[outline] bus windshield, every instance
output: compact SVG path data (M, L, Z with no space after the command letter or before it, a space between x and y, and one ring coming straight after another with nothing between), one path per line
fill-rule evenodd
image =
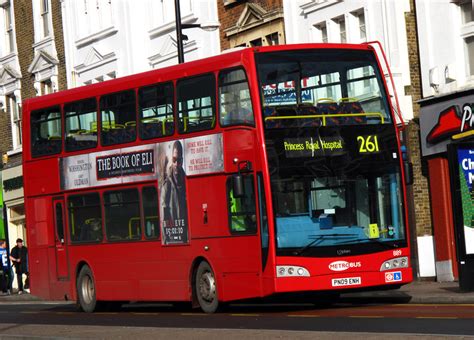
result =
M333 256L341 252L359 254L395 248L406 245L399 153L396 133L374 54L370 51L338 50L316 50L290 51L257 55L257 64L262 96L262 110L265 122L264 129L271 183L276 236L277 254L292 256Z

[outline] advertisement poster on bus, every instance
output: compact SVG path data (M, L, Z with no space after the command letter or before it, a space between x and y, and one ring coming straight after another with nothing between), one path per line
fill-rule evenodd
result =
M160 196L160 221L162 236L162 244L166 245L177 244L184 244L188 243L188 223L186 193L186 172L183 166L185 164L184 155L183 139L174 141L161 143L158 146L158 181Z
M460 187L464 230L464 234L466 254L474 254L474 194L473 190L474 172L474 149L458 149L459 173Z
M186 139L184 140L185 144L184 151L185 149L185 168L187 176L219 172L224 171L222 134L212 134L214 135L209 135Z
M60 159L61 175L61 190L67 190L85 188L106 185L126 183L154 179L156 178L155 159L155 145L143 145L143 146L124 148L67 157Z

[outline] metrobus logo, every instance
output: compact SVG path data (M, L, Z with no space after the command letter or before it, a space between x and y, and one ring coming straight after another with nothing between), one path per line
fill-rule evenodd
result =
M357 268L361 267L361 262L354 262L340 261L337 261L330 263L328 266L330 270L335 271L344 271L350 268Z

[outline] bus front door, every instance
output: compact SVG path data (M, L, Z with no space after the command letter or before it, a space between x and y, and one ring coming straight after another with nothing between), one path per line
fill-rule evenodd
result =
M69 267L67 247L67 243L65 239L65 229L64 198L55 198L53 201L54 212L55 226L55 242L56 264L56 272L58 280L69 280Z

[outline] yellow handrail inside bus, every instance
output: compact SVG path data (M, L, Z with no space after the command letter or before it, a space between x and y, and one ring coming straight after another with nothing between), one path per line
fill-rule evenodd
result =
M358 113L342 114L338 114L316 115L306 115L284 116L277 116L265 117L265 121L270 120L293 119L297 119L318 118L322 118L323 120L323 126L326 126L326 118L337 117L343 117L372 116L376 116L380 117L381 123L384 124L384 117L381 113L375 112L367 112L365 113Z
M138 229L140 226L140 217L133 217L129 219L129 239L133 239L133 237L132 226L133 222L138 221ZM137 236L139 235L138 233Z

